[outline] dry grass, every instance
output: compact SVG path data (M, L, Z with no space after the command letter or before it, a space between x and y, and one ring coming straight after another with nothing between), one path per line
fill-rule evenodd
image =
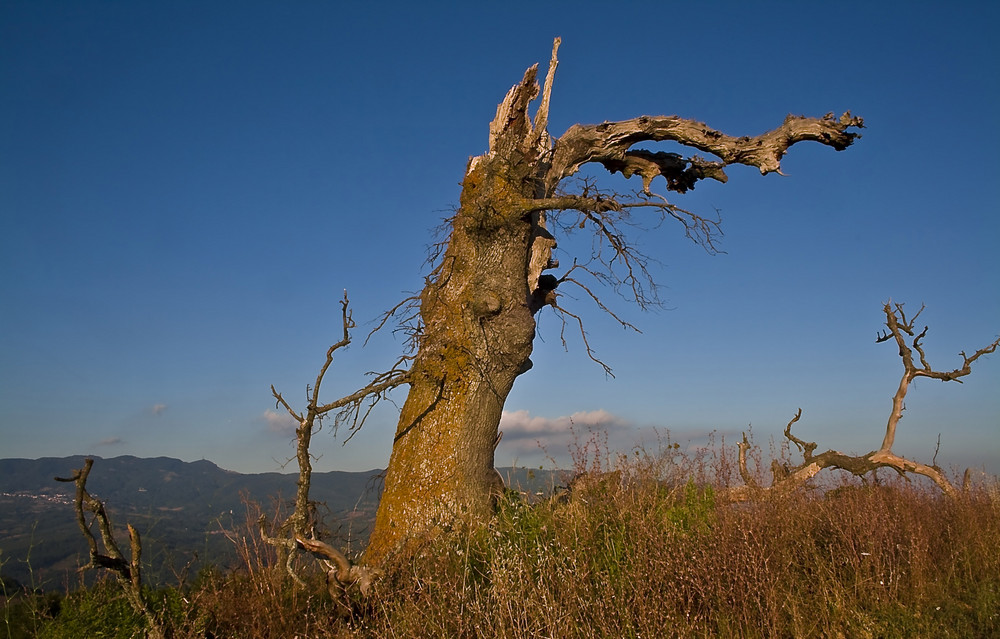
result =
M634 476L622 482L596 483L564 503L532 506L510 499L490 527L440 542L394 588L372 625L371 636L542 637L879 637L891 636L982 637L1000 635L1000 504L979 491L951 501L931 490L898 483L875 487L847 486L826 496L804 495L737 506L716 503L711 485L665 483Z
M994 483L950 500L930 486L909 484L898 479L871 486L847 482L832 490L802 492L791 497L734 505L717 498L733 478L726 458L706 452L688 457L667 440L655 454L637 450L627 457L601 456L599 439L578 447L577 470L591 473L566 496L531 503L513 492L504 499L496 518L484 526L456 528L430 542L417 555L399 561L369 601L348 606L323 594L316 573L311 591L292 588L272 550L252 535L254 516L248 516L248 530L235 536L245 563L231 572L205 575L183 594L187 603L172 614L176 637L869 637L1000 637L1000 504Z

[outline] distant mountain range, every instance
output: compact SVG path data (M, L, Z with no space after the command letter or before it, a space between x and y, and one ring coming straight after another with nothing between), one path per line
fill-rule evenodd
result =
M86 487L106 505L116 530L126 540L125 525L130 522L142 535L144 568L148 584L176 584L182 570L188 565L189 576L207 563L224 568L232 566L237 558L231 537L246 535L260 511L273 518L277 512L288 514L295 494L297 473L243 474L225 470L208 461L185 462L167 457L145 458L122 456L108 459L96 458ZM35 588L61 588L76 583L76 569L87 561L87 546L73 515L74 484L54 481L54 476L67 477L84 465L84 455L60 458L0 459L0 575ZM318 511L325 526L324 537L336 545L357 550L365 545L382 489L382 469L361 472L313 472L311 498L325 506ZM510 485L533 492L550 490L560 480L554 471L499 469ZM127 554L127 541L121 547Z

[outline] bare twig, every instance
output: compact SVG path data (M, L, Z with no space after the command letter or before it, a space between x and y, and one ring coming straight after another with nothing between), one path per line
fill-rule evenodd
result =
M334 417L334 429L341 423L350 420L351 436L360 429L376 404L385 397L386 392L408 381L408 371L400 366L411 359L408 355L401 357L390 371L375 374L372 382L354 393L335 401L323 404L319 401L322 384L333 361L335 352L351 344L350 330L355 326L349 306L349 300L346 291L341 302L342 338L330 346L312 387L307 390L307 407L305 413L296 412L272 385L271 390L277 405L283 406L298 423L296 430L296 458L299 469L295 506L292 513L280 528L288 537L267 535L263 516L259 522L262 541L286 550L286 570L296 584L304 586L304 582L295 572L293 563L298 550L304 546L296 541L304 538L315 527L311 525L311 502L309 498L312 470L310 448L312 435L317 432L324 416L331 411L340 410ZM384 323L399 306L382 319ZM317 544L323 543L313 540Z
M614 376L611 367L596 356L589 343L582 319L577 315L561 307L557 304L552 304L553 307L561 316L568 316L572 318L577 322L579 329L581 338L584 344L588 357L603 368L605 374L613 378ZM563 326L560 335L563 346L566 348L567 344L565 337L565 317L563 317L562 322Z

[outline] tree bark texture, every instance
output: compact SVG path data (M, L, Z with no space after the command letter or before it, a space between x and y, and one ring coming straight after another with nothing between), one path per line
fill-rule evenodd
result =
M539 232L539 215L526 212L523 203L536 197L536 150L522 144L531 127L526 108L537 91L533 67L504 102L512 106L497 131L490 154L472 161L463 182L460 206L453 219L446 250L420 296L421 333L418 352L410 372L410 390L401 412L374 531L364 556L367 562L377 561L413 534L462 515L481 516L490 509L490 496L503 486L494 468L494 452L501 412L516 377L528 368L535 330L528 277L533 239Z
M489 152L470 160L445 250L419 297L420 330L417 351L406 381L410 386L399 420L376 523L363 561L375 566L393 552L460 517L481 517L491 512L493 496L503 487L493 463L502 408L516 378L529 369L535 330L535 312L554 302L555 278L540 273L553 265L550 254L556 242L546 227L546 210L571 209L588 212L622 211L631 205L613 198L556 195L561 181L589 162L602 163L609 171L642 176L644 193L656 177L665 177L668 190L683 192L705 177L725 181L724 166L736 162L757 167L764 173L780 170L779 160L790 145L803 140L814 140L842 150L857 136L846 129L863 125L859 117L787 118L780 127L759 137L732 138L696 122L674 117L642 117L623 122L573 127L553 141L546 130L550 93L556 65L557 39L544 88L536 83L537 65L527 70L521 82L510 89L491 124ZM637 142L673 140L717 156L719 161L632 149ZM533 122L529 105L541 92L542 98ZM591 215L595 233L605 232L598 218Z

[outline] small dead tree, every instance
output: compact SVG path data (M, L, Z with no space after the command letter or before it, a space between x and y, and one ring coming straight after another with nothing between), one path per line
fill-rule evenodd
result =
M131 524L127 525L130 542L130 559L125 559L114 536L114 530L104 503L91 495L85 486L94 461L87 457L83 468L74 470L69 478L54 477L55 481L75 483L76 490L74 504L77 521L81 531L88 543L90 559L89 563L81 567L80 571L95 568L104 568L114 573L129 603L136 612L144 617L148 626L148 636L157 639L167 636L166 631L142 593L141 570L140 562L142 547L139 533ZM100 552L97 540L91 528L96 521L105 553ZM94 514L94 520L89 524L86 519L85 510Z
M388 391L406 382L408 372L399 367L407 358L402 358L391 370L375 375L369 384L352 394L329 403L320 403L320 392L325 376L333 361L334 353L351 343L350 330L355 327L346 290L341 305L342 339L330 346L312 387L306 387L307 406L305 412L296 412L272 384L271 389L276 405L284 408L298 424L296 431L296 459L299 470L295 503L292 513L279 528L279 534L274 536L267 535L264 515L258 522L263 540L284 550L287 572L300 587L306 585L293 568L297 550L304 549L325 560L335 562L328 566L328 582L331 594L336 595L337 590L358 582L366 595L370 581L369 571L353 566L344 554L316 538L313 503L309 498L312 470L310 447L313 435L321 428L324 417L334 412L334 428L349 422L352 436L363 424L372 410Z
M876 343L895 341L898 347L904 370L895 394L882 443L879 449L855 457L831 449L815 455L817 444L800 439L791 433L792 427L802 416L801 408L785 427L784 436L802 452L803 462L795 466L783 465L775 460L772 464L772 484L765 488L757 482L747 468L747 456L750 446L745 433L739 445L738 466L745 485L732 489L728 496L737 501L768 491L786 492L797 489L825 468L840 469L861 477L880 468L890 468L902 476L910 473L926 477L932 481L947 495L954 496L969 486L970 471L966 470L962 487L955 486L936 463L936 458L929 464L903 458L892 451L898 426L905 408L905 400L910 384L920 377L962 383L962 378L970 374L972 364L982 356L995 352L1000 342L1000 337L971 355L961 352L962 366L950 371L935 371L927 361L922 342L928 331L927 325L918 334L914 325L924 306L908 320L902 304L889 301L883 307L887 329L877 335Z

